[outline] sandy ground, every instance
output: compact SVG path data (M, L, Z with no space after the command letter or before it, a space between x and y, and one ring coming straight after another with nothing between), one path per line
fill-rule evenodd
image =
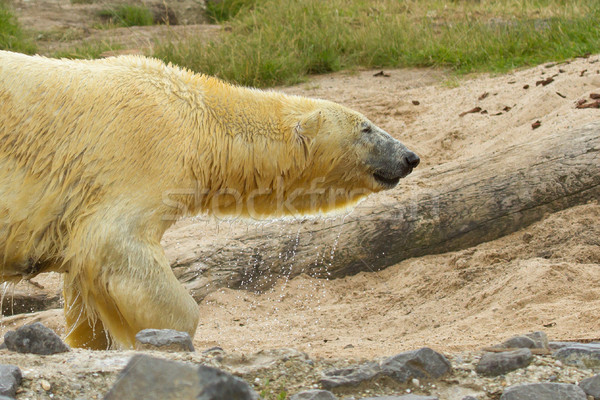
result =
M544 220L509 236L462 251L407 260L380 272L370 272L335 280L324 280L303 276L279 282L272 290L261 294L226 289L210 294L199 305L201 320L194 342L198 349L219 345L227 351L249 353L263 349L293 347L316 357L333 358L347 357L366 358L389 355L427 345L445 352L470 350L499 342L515 334L544 329L551 339L600 339L600 324L596 315L600 302L600 245L599 204L587 204L547 216ZM557 65L547 65L499 76L484 76L456 79L443 71L423 70L386 70L387 77L374 77L375 71L348 72L315 77L303 84L280 89L288 93L330 99L359 110L422 156L421 169L487 152L492 153L509 145L527 141L600 119L599 109L575 110L575 102L600 90L599 56L591 57ZM217 229L217 224L189 219L177 223L162 241L171 260L183 257L204 240L226 242L228 233L237 229L256 229L240 226ZM41 320L64 335L62 313L56 309L32 315L20 315L3 318L0 333L33 320ZM22 290L42 290L54 293L61 289L58 275L45 275L35 279L44 289L19 285ZM408 177L397 190L406 190L429 183ZM477 106L488 112L458 115ZM535 83L552 76L555 81L545 86ZM534 130L531 125L539 119L541 126ZM393 192L379 196L395 197Z

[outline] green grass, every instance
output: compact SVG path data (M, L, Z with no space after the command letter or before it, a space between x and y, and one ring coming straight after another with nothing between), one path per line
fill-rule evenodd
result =
M97 41L99 42L86 42L74 48L54 52L51 56L58 58L81 59L95 59L100 58L103 53L122 49L123 45Z
M352 0L265 0L260 2L245 2L243 12L231 12L220 39L207 43L195 38L182 41L164 40L157 45L154 56L192 69L244 85L265 86L294 83L302 80L306 75L359 67L378 68L386 67L429 66L449 68L460 74L481 71L503 72L514 68L541 63L551 60L562 60L600 50L600 0L570 2L563 0L457 0L449 2L438 0Z
M241 12L250 10L257 0L208 0L206 3L206 15L214 22L218 22L218 23L230 20L236 16Z
M118 6L110 7L99 12L100 17L112 24L123 27L140 26L148 26L154 24L154 19L152 11L145 7L133 5L122 5Z
M36 51L36 46L23 32L17 20L12 11L5 2L0 0L0 50L9 50L31 54Z

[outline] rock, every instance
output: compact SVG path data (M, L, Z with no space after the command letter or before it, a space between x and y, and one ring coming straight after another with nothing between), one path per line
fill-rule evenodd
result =
M467 397L463 397L462 400L476 400L478 399L472 396L465 396Z
M40 385L43 390L45 391L49 391L51 388L51 386L50 382L44 379L41 379L40 381Z
M21 353L30 353L43 355L47 355L66 352L71 350L60 338L56 333L39 322L35 322L21 327L14 331L9 331L5 333L4 338L6 346L9 350Z
M541 349L549 349L549 342L546 334L542 331L538 331L530 333L524 335L534 341L534 347L532 348Z
M596 375L594 376L583 380L579 383L579 387L583 389L588 396L592 396L596 400L600 400L600 375Z
M342 386L356 386L363 382L371 380L381 375L382 373L381 369L377 363L373 362L355 366L351 366L346 368L325 371L325 376L319 381L325 389L330 389Z
M383 373L401 383L408 382L413 378L433 380L439 378L451 371L451 366L449 361L442 355L429 348L423 348L418 350L402 353L384 360L381 364L381 368Z
M301 392L291 396L288 400L337 400L337 397L331 392L324 390L313 389L315 390L309 390Z
M537 331L523 335L515 336L509 339L502 343L499 347L506 348L519 348L542 349L549 349L549 343L547 337L545 333L541 331Z
M224 399L237 400L256 400L260 398L249 385L243 380L221 370L207 366L201 365L197 367L202 389L199 393L198 397L194 397L194 399L201 400L220 400Z
M9 397L1 395L0 396L0 400L14 400L14 397Z
M223 399L234 400L255 400L259 397L246 382L239 378L218 369L202 365L198 366L174 361L170 361L140 354L134 356L120 373L116 382L105 396L103 400L193 400L219 400Z
M500 346L504 348L535 348L535 344L534 340L526 336L515 336L503 342Z
M368 398L363 398L360 400L438 400L438 397L430 396L425 396L410 394L406 394L408 395L396 396L372 397Z
M11 398L15 397L17 388L20 384L22 379L22 375L20 370L18 366L7 364L0 364L0 398L4 396Z
M593 368L600 366L600 344L571 344L573 345L563 347L553 353L553 357L561 361L566 364L578 366L578 367Z
M170 329L144 329L136 334L135 338L136 340L135 346L136 350L154 350L180 352L194 352L195 350L190 335L186 332L182 332Z
M564 347L567 347L579 344L583 344L584 343L572 342L552 341L550 342L549 343L549 349L553 350L557 350Z
M555 383L533 383L529 384L523 384L511 386L505 390L499 400L583 400L587 400L586 394L580 387L571 384Z
M476 372L481 375L492 376L498 376L514 370L528 366L531 362L533 358L531 351L528 349L520 349L516 350L499 353L484 353L476 368Z
M402 353L384 360L380 363L372 362L335 370L326 371L323 378L320 381L324 388L329 389L341 386L356 386L363 382L377 378L381 376L387 376L395 380L400 383L410 382L413 378L429 380L437 379L449 372L451 368L449 361L442 355L428 348L421 349Z

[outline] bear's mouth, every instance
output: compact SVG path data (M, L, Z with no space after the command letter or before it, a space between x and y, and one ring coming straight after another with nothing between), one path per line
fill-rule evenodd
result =
M394 188L399 182L399 180L403 177L401 176L391 176L382 171L377 171L373 173L373 175L375 181L384 187L388 189Z

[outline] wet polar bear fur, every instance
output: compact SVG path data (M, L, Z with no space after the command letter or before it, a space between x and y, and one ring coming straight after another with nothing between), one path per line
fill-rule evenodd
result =
M71 346L101 349L133 347L136 332L148 328L179 330L194 334L198 321L197 304L173 275L160 243L163 233L177 218L202 213L258 218L324 212L348 206L368 194L395 186L418 162L417 156L359 114L336 103L238 87L148 58L128 56L91 61L60 60L0 51L0 281L16 281L49 271L63 272L67 341Z

